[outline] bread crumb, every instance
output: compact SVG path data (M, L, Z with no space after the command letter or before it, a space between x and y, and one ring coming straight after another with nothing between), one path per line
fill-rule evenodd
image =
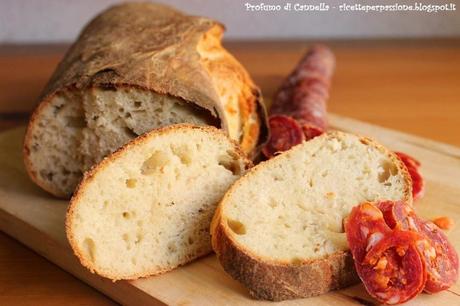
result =
M453 220L454 219L448 218L450 217L442 216L444 217L440 217L433 219L433 223L443 230L450 230L455 224Z

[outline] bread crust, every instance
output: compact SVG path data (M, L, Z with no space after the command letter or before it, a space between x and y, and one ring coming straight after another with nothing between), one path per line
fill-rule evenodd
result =
M312 260L304 260L295 265L286 261L274 260L270 258L263 258L253 253L235 240L232 235L222 211L226 201L238 186L245 183L260 168L268 166L272 160L284 158L285 153L259 164L248 171L244 176L234 183L223 198L218 207L211 224L211 241L213 249L225 271L245 286L254 298L276 301L299 298L303 298L320 295L332 290L343 288L357 283L359 279L354 268L354 263L350 251L337 252L323 258ZM404 200L412 206L412 189L411 178L405 166L394 153L369 138L360 136L360 142L376 148L387 155L391 159L401 172L406 185L404 192ZM318 137L326 137L326 134L339 136L343 132L333 131Z
M82 31L76 42L72 45L52 76L39 98L40 103L31 117L24 141L24 160L27 171L34 182L47 191L59 197L68 197L51 184L40 179L30 158L31 137L43 111L55 96L61 92L75 90L80 91L93 87L116 90L123 87L136 88L178 98L208 111L213 116L219 119L221 126L233 139L237 139L245 153L253 158L268 138L266 111L260 91L241 64L222 47L220 42L224 29L223 25L211 19L185 15L167 6L149 3L126 3L111 7L91 21ZM228 101L223 98L230 93L236 98Z
M99 163L95 165L85 173L83 179L78 186L70 202L66 212L65 225L66 236L73 251L79 260L81 264L92 272L115 281L120 279L131 280L149 276L161 274L170 271L178 266L175 266L168 269L156 270L158 269L147 270L140 273L122 277L118 275L108 273L98 270L91 261L87 260L75 239L72 229L72 222L76 206L81 198L88 184L93 181L97 173L103 170L119 156L130 150L130 148L141 145L150 139L150 138L182 129L191 129L200 130L213 135L222 135L228 139L233 145L234 151L245 164L246 169L252 168L252 163L236 142L228 138L222 130L209 126L196 126L188 124L177 124L157 129L139 136L118 149L113 153L106 157ZM202 250L202 253L197 254L192 258L178 265L179 266L184 265L200 257L202 257L212 252L211 246L209 249Z
M307 261L297 265L293 265L288 262L269 262L252 254L248 250L241 247L229 236L225 224L219 221L221 217L217 217L216 225L213 229L212 240L213 248L224 270L246 287L254 298L274 301L315 296L336 289L345 287L354 284L359 280L353 266L353 260L350 252L342 252L333 254L323 259Z

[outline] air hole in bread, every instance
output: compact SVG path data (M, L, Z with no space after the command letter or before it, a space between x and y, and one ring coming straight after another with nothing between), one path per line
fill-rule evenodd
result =
M190 165L192 162L192 158L191 154L190 149L187 145L183 144L185 145L171 145L171 149L174 155L176 155L180 160L182 164L186 165Z
M162 151L155 151L149 158L145 160L141 168L141 173L145 175L153 174L154 172L158 170L162 171L165 166L169 164L170 160L169 159L168 154Z
M137 133L134 132L134 130L128 127L124 127L124 131L127 136L132 139L132 138L136 138L138 136Z
M140 243L143 238L143 235L141 233L137 233L136 236L136 238L134 242L136 244Z
M103 208L106 209L108 207L109 203L108 199L107 201L106 199L103 203Z
M142 106L142 102L140 101L134 101L133 105L134 105L135 108L140 108Z
M194 241L192 237L188 237L188 244L191 245L195 242Z
M94 262L95 260L95 244L94 240L90 238L86 238L83 242L83 251L88 255L91 262Z
M68 169L64 168L61 168L61 172L62 174L67 176L68 175L71 173Z
M42 170L39 171L40 176L44 179L49 181L53 181L53 179L54 173L47 170L42 169Z
M63 107L63 104L61 104L53 106L53 113L54 115L58 115L58 114Z
M130 238L128 233L124 233L122 236L122 238L126 245L126 249L128 250L132 249L131 248Z
M240 175L241 173L241 168L238 159L234 159L236 158L235 156L225 155L220 155L218 158L218 165L223 167L229 171L234 175Z
M126 187L131 188L135 188L137 183L137 180L135 179L128 179L125 181Z
M245 225L238 221L229 219L228 221L227 219L227 223L229 227L235 234L240 235L244 235L246 234L246 230Z
M277 201L275 199L271 198L269 202L269 206L272 208L276 208L278 205Z
M173 241L171 242L169 242L167 246L169 252L173 253L177 252L177 248L175 242Z
M328 170L324 170L321 174L322 177L326 177L328 174Z
M122 215L123 218L127 220L131 219L132 215L130 212L123 212Z
M398 170L395 165L391 162L387 160L384 160L380 162L380 167L379 171L378 180L380 183L384 183L385 182L392 176L396 175L398 172Z
M86 127L86 123L84 118L82 117L78 117L68 116L66 117L67 125L68 127L77 128L81 128Z

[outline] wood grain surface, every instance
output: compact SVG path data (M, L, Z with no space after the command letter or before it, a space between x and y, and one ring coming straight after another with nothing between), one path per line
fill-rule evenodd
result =
M424 41L372 41L330 42L339 62L333 82L329 109L333 112L417 135L460 146L460 40ZM50 305L107 305L113 302L5 235L0 233L0 305L20 304L27 305L45 304ZM35 104L35 100L65 50L63 46L41 47L0 46L0 130L26 122L28 114ZM233 42L226 45L248 69L255 80L261 87L265 97L270 98L284 76L291 70L299 58L308 47L308 43L290 42ZM443 190L441 185L433 188ZM428 145L426 140L419 145Z

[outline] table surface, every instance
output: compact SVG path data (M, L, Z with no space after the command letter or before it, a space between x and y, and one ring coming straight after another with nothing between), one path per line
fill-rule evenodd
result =
M333 81L328 111L454 145L460 146L460 40L428 40L400 41L389 40L385 41L354 41L328 42L337 56L337 68ZM0 232L0 305L24 304L29 305L45 304L50 305L113 305L112 301L4 234ZM65 46L0 46L0 130L25 123L38 95L64 53ZM225 45L246 67L267 98L271 97L283 79L290 71L308 47L309 42L229 42Z

